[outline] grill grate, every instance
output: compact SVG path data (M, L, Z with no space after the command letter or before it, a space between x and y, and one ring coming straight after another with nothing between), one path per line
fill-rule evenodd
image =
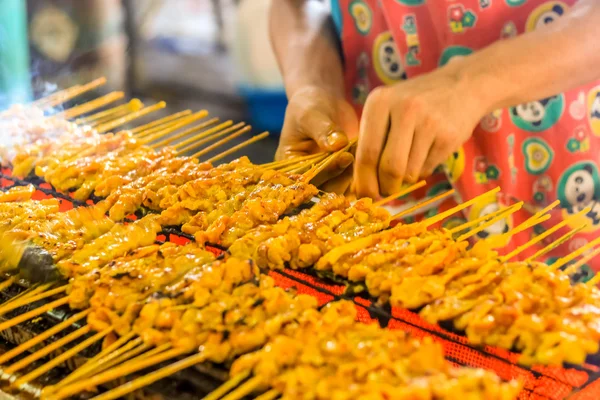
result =
M314 296L318 299L320 306L341 299L352 300L357 308L359 321L366 323L378 323L390 329L399 329L410 333L416 337L430 336L444 347L448 360L457 365L484 368L496 372L500 378L507 380L514 379L522 379L525 385L519 398L537 400L559 400L569 397L576 400L597 400L600 396L600 355L591 356L584 366L568 365L561 367L534 366L528 367L517 364L519 354L502 349L488 346L476 347L469 344L466 337L455 331L425 322L417 313L404 309L378 306L372 298L346 293L346 285L342 282L333 282L315 275L312 271L298 271L287 269L282 271L271 271L269 275L274 278L278 286ZM61 200L61 211L87 205L75 200L68 194L58 192L48 184L35 177L20 179L11 176L10 169L5 168L0 171L0 188L5 189L15 186L33 184L37 190L33 197L35 199L57 198ZM157 239L162 242L167 241L179 244L187 243L194 238L175 227L165 227ZM213 247L208 249L218 255L223 253L223 249ZM135 220L137 216L129 216L129 221ZM93 204L93 199L86 203Z

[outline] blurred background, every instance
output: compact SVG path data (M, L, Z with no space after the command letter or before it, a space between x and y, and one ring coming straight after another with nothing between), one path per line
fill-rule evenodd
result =
M189 109L196 110L204 109L223 120L245 121L251 124L254 132L271 131L271 137L248 149L254 161L265 162L272 159L283 119L286 102L281 79L268 39L268 9L272 0L1 0L0 5L0 106L4 108L13 103L41 97L59 89L90 81L101 76L108 77L108 85L102 87L100 94L113 90L124 90L130 98L136 97L149 104L157 100L165 100L168 105L163 114Z

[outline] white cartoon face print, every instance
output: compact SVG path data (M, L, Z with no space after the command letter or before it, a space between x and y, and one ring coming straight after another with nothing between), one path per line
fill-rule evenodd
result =
M595 181L592 172L584 168L571 174L566 182L565 189L565 196L571 206L576 207L585 207L594 199L595 191Z
M551 9L540 14L536 22L535 27L537 29L544 26L549 24L555 21L563 15L565 11L561 5L556 5Z
M505 233L509 231L509 226L506 219L501 219L478 233L478 236L482 238L486 238L492 235L497 235ZM480 217L499 211L500 208L498 203L492 203L487 205L482 208L480 213Z
M404 72L399 55L395 42L391 38L385 41L379 48L379 64L384 72L389 78L393 80L397 80L402 79Z
M518 116L525 121L530 123L534 125L539 125L543 120L545 116L546 110L543 103L539 101L535 101L527 103L521 104L514 108L514 113Z

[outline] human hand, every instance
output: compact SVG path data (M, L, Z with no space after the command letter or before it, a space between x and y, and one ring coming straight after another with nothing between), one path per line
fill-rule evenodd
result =
M339 150L348 144L348 140L358 136L358 119L352 106L342 98L332 94L328 90L313 86L306 86L296 91L291 97L287 108L279 146L276 153L276 160L282 160L322 152L331 152ZM343 153L311 182L327 191L339 193L344 193L350 184L352 173L351 165L355 158L349 153Z
M360 130L355 167L355 189L358 196L369 196L375 198L399 192L403 182L414 183L421 177L427 177L471 136L474 129L480 120L488 111L485 102L481 101L471 88L468 79L459 72L461 61L450 64L429 74L404 82L374 90L367 99L360 125Z

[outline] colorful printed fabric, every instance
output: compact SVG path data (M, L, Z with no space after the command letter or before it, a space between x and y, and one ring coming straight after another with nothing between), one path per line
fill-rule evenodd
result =
M584 245L600 235L600 81L567 92L507 109L497 110L483 118L470 140L454 154L444 167L445 171L428 179L429 185L411 198L397 202L392 206L397 208L422 196L429 196L453 186L461 198L470 199L497 186L503 188L501 193L470 208L464 216L456 216L444 222L444 226L455 226L463 221L494 212L502 206L523 200L526 205L522 211L476 235L481 238L507 231L558 198L562 206L552 211L552 218L541 226L513 236L501 252L505 253L590 205L591 211L579 218L569 220L564 227L537 245L522 253L520 258L526 258L574 228L587 224L574 238L545 256L545 261L550 263ZM343 44L347 96L360 114L368 93L376 87L412 78L444 65L453 57L467 55L496 41L532 31L561 17L577 1L511 0L342 0L332 3L332 13ZM595 259L573 276L574 280L585 281L590 279L595 271L600 271L600 259ZM424 215L411 216L411 221L450 208L457 202L455 198L438 205Z

